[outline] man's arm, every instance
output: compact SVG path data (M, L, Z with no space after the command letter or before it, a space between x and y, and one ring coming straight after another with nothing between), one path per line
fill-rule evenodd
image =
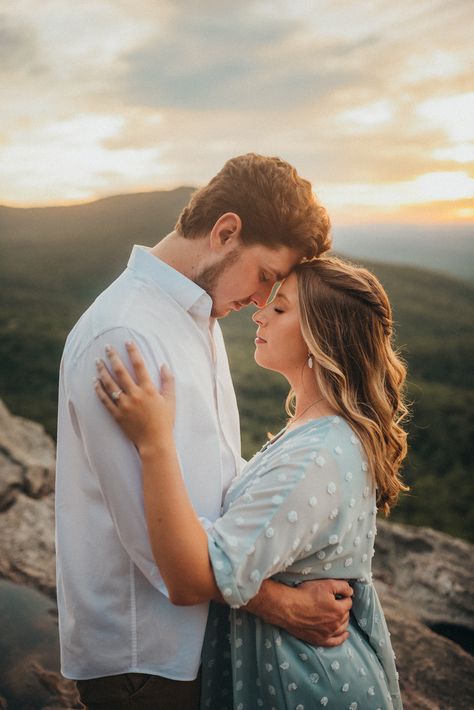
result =
M153 556L148 536L144 510L140 460L136 450L104 408L96 396L92 379L96 374L95 358L104 358L106 344L112 344L122 355L125 363L130 367L124 345L125 341L133 337L140 347L154 382L159 381L159 364L164 361L161 353L152 353L146 340L137 333L121 327L102 334L87 346L75 361L67 364L65 376L65 392L72 424L79 439L88 464L78 482L78 495L88 496L91 505L105 505L119 539L130 558L155 588L167 595L167 590ZM96 493L97 485L100 490L99 501Z
M322 579L305 582L296 587L290 587L272 580L266 580L255 597L246 604L245 609L267 622L285 629L290 634L313 645L320 646L336 646L344 642L349 636L347 629L352 602L351 598L353 590L345 580Z

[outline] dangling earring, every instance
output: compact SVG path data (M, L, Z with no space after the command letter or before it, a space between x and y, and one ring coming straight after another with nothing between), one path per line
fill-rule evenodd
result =
M308 353L307 360L307 364L310 369L314 368L313 367L313 358L311 353Z

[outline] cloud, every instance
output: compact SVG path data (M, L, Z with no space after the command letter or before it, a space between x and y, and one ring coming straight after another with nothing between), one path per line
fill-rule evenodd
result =
M316 91L320 96L344 79L335 72L328 72L318 80L313 68L300 65L295 82L294 59L290 62L283 49L292 42L292 36L296 29L295 23L284 23L281 18L274 17L264 24L255 25L251 17L244 12L241 18L229 17L222 11L218 14L183 15L176 17L172 32L166 37L150 41L145 47L128 55L129 72L123 91L129 99L142 105L167 108L207 109L226 108L237 111L245 111L268 107L277 109L287 102L305 102L309 91ZM279 62L275 55L280 50L285 59Z
M106 137L102 141L103 147L110 150L135 149L141 149L156 146L162 141L162 126L164 121L164 117L162 113L146 108L133 108L123 112L121 125L114 135Z
M429 173L418 176L412 180L401 182L393 182L384 185L358 184L341 184L327 188L323 191L329 201L335 205L342 203L346 205L373 206L383 207L389 204L392 209L409 204L413 205L424 204L430 201L448 201L470 199L474 198L474 179L461 170L457 172L447 172Z
M36 33L33 26L26 21L13 18L1 13L0 18L0 73L5 76L31 75L35 76L46 71L46 66L40 57L39 47Z
M393 117L393 108L388 100L378 100L361 106L357 106L346 110L339 114L338 119L347 125L349 131L357 133L371 131L374 127L389 122Z
M449 139L456 143L464 141L474 140L474 92L452 95L429 99L418 105L416 110L418 115L427 121L431 125L438 125L444 130Z
M436 170L436 148L447 148L435 122L421 121L415 110L418 103L442 95L467 81L466 47L471 45L463 22L459 20L467 5L423 0L415 5L405 0L398 7L383 2L375 13L371 2L352 3L341 0L321 4L312 2L247 2L224 14L214 3L204 3L198 18L186 6L179 5L168 25L166 35L149 41L140 49L121 57L127 68L118 91L125 103L162 112L166 116L180 112L196 116L194 123L203 118L210 126L208 142L217 137L227 142L231 126L242 147L285 139L282 147L294 155L306 135L306 157L318 165L318 174L334 173L340 157L327 155L327 145L348 146L347 137L359 133L361 144L350 151L357 156L359 169L364 175L372 168L374 178L380 174L380 164L399 173L404 154L411 153L407 176L415 169L416 140L425 145L427 134L435 140L423 157L419 151L420 168ZM275 127L282 115L286 117L286 130ZM267 133L274 131L274 140L262 138L262 125ZM224 120L218 126L212 116L217 110ZM429 61L437 46L436 62ZM241 121L232 120L237 112ZM371 149L375 140L377 152Z
M383 42L383 36L360 29L359 33L329 30L327 22L314 21L310 11L315 10L318 17L322 15L316 2L297 3L301 12L294 12L294 4L286 2L275 3L247 2L214 11L216 3L204 2L198 16L181 5L167 25L166 33L151 39L139 50L128 53L121 58L128 64L128 74L122 85L124 97L134 103L161 108L213 109L231 107L235 110L250 111L263 109L284 110L296 106L303 107L316 100L321 101L341 89L348 89L359 83L367 83L366 62L368 56L376 56ZM346 13L346 22L351 20Z
M166 165L161 159L161 150L159 145L139 150L125 149L110 151L103 146L107 139L116 135L123 123L119 116L101 114L97 116L87 115L78 115L71 119L52 123L45 127L37 127L30 129L26 140L4 147L2 153L4 168L0 177L0 192L7 201L15 202L15 186L36 195L34 202L60 202L64 200L84 200L93 193L109 194L115 190L133 191L134 187L162 179L168 175ZM37 179L41 172L41 180Z
M204 0L197 6L190 0L91 0L86 3L66 3L62 0L16 0L0 16L0 63L4 59L0 154L5 169L2 187L5 200L25 201L81 199L118 191L204 183L230 155L254 150L287 158L320 190L329 189L342 200L349 200L351 184L355 194L374 195L374 205L391 198L387 185L411 184L423 175L464 172L472 176L472 140L468 128L466 96L472 92L470 19L472 4L458 0L401 0L397 3L381 0L375 11L373 0L244 0L236 5Z

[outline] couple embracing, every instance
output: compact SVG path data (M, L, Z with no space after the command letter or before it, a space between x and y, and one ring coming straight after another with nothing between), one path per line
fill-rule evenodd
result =
M390 638L371 577L377 509L387 513L404 487L398 473L406 451L406 435L399 423L406 411L402 394L406 370L393 349L391 308L383 288L370 272L324 254L329 248L329 220L307 181L283 160L250 154L230 159L210 183L193 194L172 232L151 249L135 246L124 273L96 299L69 334L61 363L57 463L57 577L62 673L76 681L82 701L89 710L298 709L379 710L402 707ZM256 363L281 374L289 381L288 422L248 463L241 459L238 410L218 319L250 304L256 305ZM281 284L269 302L275 283Z

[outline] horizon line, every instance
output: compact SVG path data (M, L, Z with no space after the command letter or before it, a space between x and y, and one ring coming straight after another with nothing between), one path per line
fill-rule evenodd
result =
M468 214L454 218L452 214L444 216L438 212L435 218L427 219L425 211L423 215L423 208L441 206L446 201L437 201L430 203L398 205L395 210L385 211L378 206L365 206L364 215L359 209L357 214L347 214L355 211L349 206L329 209L331 217L332 226L385 225L397 225L461 227L474 226L470 209L467 210ZM73 207L83 207L103 201L159 193L171 193L181 190L196 191L200 186L178 184L170 187L156 188L145 188L137 190L110 193L97 196L73 200L56 200L49 202L41 202L21 203L8 201L0 203L0 207L15 211L57 209ZM413 215L412 210L421 212Z

